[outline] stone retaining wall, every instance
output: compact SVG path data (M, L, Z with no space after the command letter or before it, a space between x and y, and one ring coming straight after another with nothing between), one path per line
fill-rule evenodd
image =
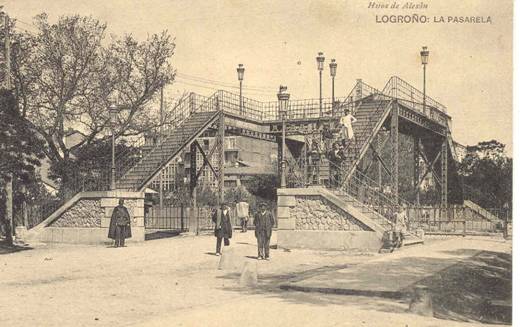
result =
M277 217L278 225L277 239L279 248L304 248L330 250L336 250L359 249L373 251L379 250L381 246L381 228L376 226L360 211L321 188L294 188L290 189L278 189Z
M295 219L295 230L315 230L338 231L365 231L370 230L368 227L356 220L356 219L333 204L319 196L295 196L296 204L290 211L290 217Z
M51 227L87 227L85 228L101 227L101 220L104 214L104 209L100 205L100 200L96 199L82 199L67 211L65 212L49 225Z
M120 191L101 191L99 192L82 192L76 195L40 224L29 230L17 227L17 234L26 242L70 243L77 244L109 244L113 242L107 235L113 210L118 204L119 199L124 199L131 219L132 237L127 242L139 242L145 240L144 217L144 193Z

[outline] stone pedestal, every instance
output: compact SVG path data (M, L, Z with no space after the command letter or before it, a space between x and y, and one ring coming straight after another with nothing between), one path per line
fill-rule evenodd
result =
M363 216L363 220L358 219L361 212L350 211L343 202L328 191L319 187L278 189L277 216L278 230L277 235L279 247L288 249L293 248L301 248L331 250L341 250L356 249L376 251L381 247L381 236L372 228L374 223Z
M92 244L109 244L113 242L108 236L110 221L113 210L118 204L119 199L123 199L131 217L132 238L126 240L129 243L145 241L144 214L144 193L121 191L80 192L40 224L27 231L20 230L20 234L25 242L33 241L51 243Z

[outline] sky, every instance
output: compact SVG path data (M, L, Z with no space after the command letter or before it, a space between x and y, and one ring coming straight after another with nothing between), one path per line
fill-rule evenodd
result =
M167 30L176 38L176 52L171 62L178 73L176 82L166 90L167 97L175 97L187 91L208 95L221 88L236 92L238 85L236 68L239 63L245 66L244 95L259 100L275 100L279 85L286 85L292 99L319 98L319 82L315 56L320 51L324 52L327 68L331 58L335 58L338 65L334 94L339 97L349 93L358 78L381 90L391 76L397 75L421 90L423 74L419 53L422 46L429 46L430 58L427 67L427 94L446 106L453 121L453 137L459 143L472 145L480 141L495 139L506 144L508 153L512 155L512 1L476 0L422 1L428 9L369 9L370 0L312 1L307 0L291 1L193 0L189 1L171 0L3 0L4 9L12 18L16 18L20 29L34 30L31 18L45 11L52 21L63 15L77 14L90 15L107 23L109 33L116 35L131 34L142 39L148 35ZM408 15L414 13L428 16L431 21L425 24L385 24L376 22L376 15ZM491 17L491 24L451 23L432 23L433 17L476 16ZM328 68L323 75L324 97L330 97L331 83ZM406 1L372 1L378 4L398 3L402 6ZM411 1L418 5L421 1Z

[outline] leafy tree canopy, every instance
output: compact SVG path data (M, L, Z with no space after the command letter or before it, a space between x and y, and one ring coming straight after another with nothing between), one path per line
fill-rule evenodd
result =
M170 62L173 55L175 46L173 38L166 32L150 35L143 41L138 41L131 34L120 38L106 36L106 25L95 18L76 15L60 17L56 22L49 22L46 13L35 17L34 22L38 30L35 34L25 33L13 35L13 76L18 106L22 116L32 123L32 127L45 141L45 154L53 164L63 163L70 159L71 153L91 144L109 139L110 120L108 108L111 103L118 102L120 110L114 126L116 137L139 135L163 123L150 107L158 91L174 79L174 71ZM66 131L71 127L79 131L84 135L79 141L69 145L65 140Z
M484 207L502 207L507 203L511 208L512 196L512 158L507 157L504 152L505 145L495 140L487 142L481 142L474 146L469 146L467 155L463 160L459 168L459 173L463 179L465 197Z

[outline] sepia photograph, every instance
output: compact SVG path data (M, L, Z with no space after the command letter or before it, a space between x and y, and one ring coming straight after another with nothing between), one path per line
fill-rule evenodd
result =
M0 327L109 326L249 326L456 327L513 325L513 0L446 0L256 0L0 0Z

